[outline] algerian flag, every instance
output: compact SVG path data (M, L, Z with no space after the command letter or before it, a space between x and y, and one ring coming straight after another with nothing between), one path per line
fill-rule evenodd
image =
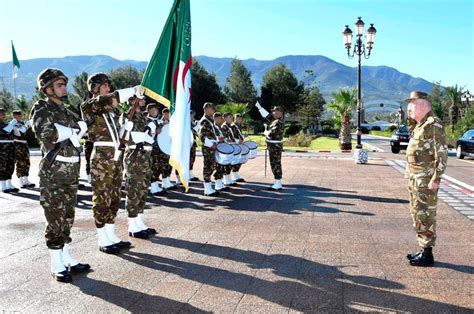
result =
M15 49L13 43L13 41L11 41L12 49L12 55L13 73L13 77L14 81L16 79L18 75L18 71L20 67L20 63L17 57Z
M163 30L157 46L148 65L141 84L143 93L170 108L170 135L172 139L170 159L169 163L176 169L187 192L188 189L189 175L190 152L192 141L190 110L191 106L191 68L192 64L191 43L190 0L175 0Z

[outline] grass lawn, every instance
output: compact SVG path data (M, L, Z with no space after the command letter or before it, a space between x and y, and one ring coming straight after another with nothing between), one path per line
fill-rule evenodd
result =
M391 137L393 132L388 130L383 131L379 131L371 130L370 133L372 135L382 136L387 137Z

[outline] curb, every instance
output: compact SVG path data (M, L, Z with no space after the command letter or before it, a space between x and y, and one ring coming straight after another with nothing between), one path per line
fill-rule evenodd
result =
M351 150L289 150L283 149L283 152L300 153L352 153L355 151ZM377 150L369 150L365 149L369 152L377 152Z

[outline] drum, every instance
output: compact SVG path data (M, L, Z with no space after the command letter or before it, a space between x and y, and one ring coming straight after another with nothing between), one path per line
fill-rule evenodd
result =
M245 145L244 144L240 144L241 151L240 158L240 163L238 164L243 164L247 162L249 158L250 153L250 149Z
M231 144L234 150L233 153L233 158L231 163L232 165L236 165L240 163L241 157L241 152L242 150L239 144Z
M162 128L160 133L157 137L157 142L159 147L161 151L167 155L170 155L171 151L171 138L169 134L169 124L165 124Z
M247 141L243 143L250 149L248 150L250 150L248 159L252 159L256 158L258 151L258 144L256 142L252 141Z
M221 165L230 165L232 161L234 154L233 156L234 149L231 144L223 143L219 143L216 148L215 155L215 162Z

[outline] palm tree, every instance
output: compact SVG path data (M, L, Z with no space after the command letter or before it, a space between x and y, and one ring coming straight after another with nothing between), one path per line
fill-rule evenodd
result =
M341 89L337 92L333 92L331 101L326 107L334 113L335 125L340 128L339 143L341 149L352 149L352 144L351 129L350 120L353 110L356 106L357 102L357 91L355 88L351 90L347 89Z
M448 113L451 130L452 131L454 131L454 127L457 121L458 111L461 104L461 95L463 91L463 87L458 87L458 85L447 87L446 88L446 100L448 108Z

